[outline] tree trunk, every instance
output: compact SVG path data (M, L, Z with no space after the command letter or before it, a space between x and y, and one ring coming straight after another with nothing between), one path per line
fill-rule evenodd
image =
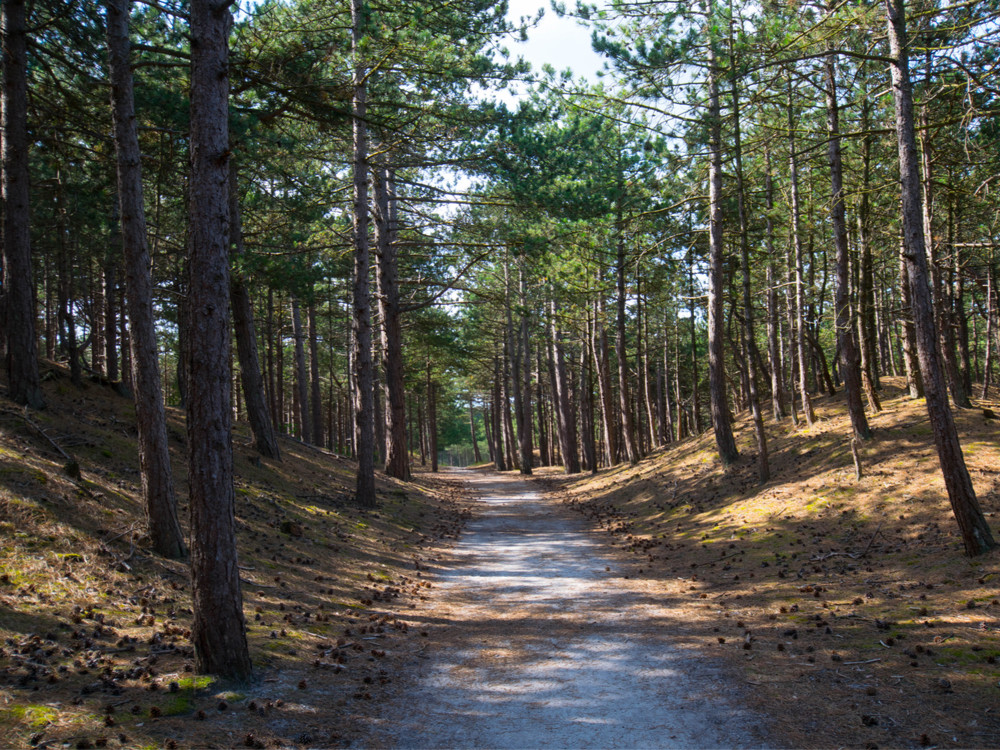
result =
M934 197L931 161L930 128L926 105L921 112L920 176L923 193L921 204L922 233L927 259L935 322L939 338L941 358L947 382L955 405L960 408L970 408L971 404L967 393L963 388L955 352L955 343L951 323L950 311L947 306L942 270L939 266L933 232L933 201Z
M370 252L368 236L368 195L369 163L366 115L367 105L367 73L361 50L366 12L363 0L351 0L351 14L353 77L352 86L353 176L352 234L354 254L353 315L352 319L355 387L355 414L358 465L356 488L356 501L362 508L376 508L376 497L374 473L375 447L374 403L371 320L369 285Z
M541 466L551 466L549 446L549 437L544 403L543 382L543 374L541 358L541 347L536 347L536 380L537 384L536 401L536 406L538 430L539 462Z
M410 479L409 458L406 449L406 422L401 315L398 281L398 248L396 203L390 170L378 166L375 171L375 229L378 276L379 303L382 322L382 357L384 370L386 453L385 470L388 475L405 481Z
M522 363L524 355L520 327L516 336L513 321L511 281L510 277L509 254L506 254L504 266L506 303L505 305L507 350L510 356L512 370L510 380L512 390L517 431L519 455L517 459L517 465L522 475L532 475L530 411L530 403L526 412L524 399L528 396L524 390L522 379ZM523 272L520 272L520 285L523 293Z
M911 298L911 288L909 279L908 266L905 256L906 251L901 243L899 258L899 271L901 295L903 332L902 343L904 365L909 394L910 398L921 398L924 394L923 380L917 356L917 348L916 329L914 323L914 313Z
M308 376L306 366L304 341L305 337L301 320L301 310L297 296L293 294L291 300L293 331L295 346L296 417L300 428L300 439L306 443L312 443L311 426L308 402Z
M468 399L469 414L470 434L473 450L473 455L475 463L478 464L482 463L482 458L477 436L475 422L475 415L473 407L473 401L471 392Z
M769 151L765 149L765 171L764 180L766 207L766 229L765 238L767 255L766 280L767 332L771 393L772 416L775 421L784 419L784 396L780 338L780 324L778 308L775 267L774 226L774 191Z
M580 386L579 390L582 437L583 458L587 468L593 475L598 472L596 448L594 438L594 416L589 353L590 349L588 345L589 334L581 343L580 362Z
M512 469L519 469L517 442L514 429L511 405L512 398L511 387L511 351L514 345L509 336L510 331L505 328L503 347L501 389L501 414L504 437L505 457L506 465Z
M191 157L190 200L191 249L188 327L191 349L199 354L191 358L188 400L188 438L192 547L191 552L193 616L192 636L198 672L245 680L252 673L247 645L236 546L230 399L229 246L228 37L233 21L225 0L192 0L190 5L191 49L191 108L190 131Z
M499 356L494 354L493 400L492 415L494 454L494 461L497 471L507 471L507 465L504 448L501 399L502 390L501 381L501 368Z
M553 391L557 417L559 442L565 473L570 474L579 473L581 469L577 447L576 425L572 411L564 357L558 323L558 304L553 297L551 304L551 312L550 327L552 347L552 372Z
M131 4L129 0L107 0L107 32L111 85L111 100L117 161L118 190L130 320L134 387L132 391L136 409L137 439L142 485L150 537L154 548L161 555L173 558L183 557L187 552L178 518L170 462L165 412L162 395L152 298L152 287L142 191L140 153L135 120L132 72L130 65L129 21Z
M31 256L29 202L29 146L27 126L27 38L24 0L3 0L0 10L2 17L3 67L2 111L0 115L0 129L2 133L3 264L2 295L0 302L0 323L4 332L3 342L9 397L16 403L39 409L46 406L40 386L35 328L36 320Z
M619 408L621 419L621 429L627 456L631 465L638 463L640 456L631 402L629 379L628 354L626 344L626 321L625 316L626 294L625 271L625 245L623 219L619 196L616 234L617 252L616 273L617 289L616 312L616 336L615 343L618 362Z
M726 394L725 365L723 347L724 322L723 317L723 271L724 255L722 224L722 151L721 136L722 122L719 95L719 74L715 41L709 41L709 133L710 137L709 214L708 323L708 344L710 400L712 421L719 457L725 467L731 465L739 456L732 430Z
M862 380L869 406L876 413L881 411L881 404L877 393L880 388L879 371L878 341L876 323L876 306L873 259L869 235L871 151L871 137L865 134L861 144L862 180L857 217L857 227L860 262L859 305L859 322L858 327L860 340ZM861 130L866 133L870 130L870 103L867 97L867 85L862 90Z
M307 315L308 337L310 357L310 388L311 434L313 444L322 447L324 443L324 428L323 424L318 339L315 302L311 301L307 308Z
M280 460L280 451L268 411L263 379L261 375L256 334L251 301L245 280L239 268L239 261L244 252L236 165L231 163L230 190L231 252L237 269L231 273L230 286L230 298L242 386L251 429L254 435L256 452L265 457Z
M534 461L530 375L530 364L531 360L529 332L529 324L526 283L522 260L518 267L519 285L519 300L521 309L519 338L517 347L519 354L516 360L517 364L514 374L515 381L520 379L520 408L518 416L518 422L521 474L531 474L531 468Z
M795 126L794 122L791 77L789 73L787 115L789 143L790 183L793 243L794 251L795 304L795 329L798 365L798 384L803 413L807 426L812 426L815 420L807 383L807 366L804 309L803 250L801 234L798 171L798 159L796 151Z
M749 405L756 439L758 454L758 480L762 484L770 480L770 473L767 444L760 407L758 392L758 376L757 365L759 358L755 336L753 308L751 290L749 251L749 230L745 199L740 121L739 91L734 67L732 82L734 142L737 200L740 230L740 247L743 300L743 328L747 353L746 362Z
M612 467L618 460L619 451L618 440L618 429L615 423L614 405L611 381L608 340L603 318L604 308L603 295L598 294L599 300L595 306L595 334L593 342L594 354L596 365L603 429L605 437L605 449L607 465Z
M428 412L428 446L431 459L431 472L438 473L438 462L437 420L436 397L436 383L433 382L431 364L428 358L426 365L426 377Z
M835 316L839 351L847 404L854 435L858 440L869 440L871 433L862 403L861 364L860 356L855 339L855 331L851 315L849 288L850 271L842 170L842 161L839 126L839 105L837 99L836 76L836 53L830 51L825 60L827 125L829 136L828 155L831 177L831 221L836 251L836 311Z
M105 311L104 317L105 373L109 380L114 382L119 380L118 345L116 324L118 315L117 302L117 263L108 262L105 267L102 281L104 289Z
M931 295L928 284L927 261L923 229L919 170L914 124L912 94L907 50L908 46L903 0L885 0L891 61L890 66L895 113L902 199L902 219L904 235L904 259L910 284L919 358L926 395L926 402L940 462L953 512L957 520L967 555L981 554L996 546L978 502L965 464L940 367Z

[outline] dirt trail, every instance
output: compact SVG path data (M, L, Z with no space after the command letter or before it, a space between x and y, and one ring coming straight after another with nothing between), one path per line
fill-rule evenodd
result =
M373 745L406 748L569 748L758 747L768 744L760 718L742 709L738 689L707 659L671 643L673 613L659 605L648 582L621 577L621 560L574 514L537 491L535 484L513 478L467 471L464 476L479 499L479 513L437 570L432 623L439 623L419 671L383 709Z

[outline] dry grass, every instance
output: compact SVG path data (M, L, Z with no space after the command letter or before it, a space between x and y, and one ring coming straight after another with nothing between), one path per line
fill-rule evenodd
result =
M466 513L456 484L425 474L410 484L379 478L379 510L369 513L352 506L353 464L326 452L283 439L283 462L258 461L250 447L249 434L239 430L235 438L237 515L244 599L255 678L250 684L228 685L192 674L190 587L186 564L153 557L144 540L132 402L99 384L74 388L60 369L49 367L45 387L48 409L27 415L7 401L0 405L0 747L246 747L347 745L365 731L370 710L424 640L418 622L429 585L418 567L443 539L454 537ZM181 518L187 521L183 414L171 411L169 428ZM80 463L82 480L64 475L64 460L48 437Z
M755 706L772 717L776 742L798 747L997 747L1000 743L1000 556L996 552L973 559L964 556L941 478L923 401L909 401L896 385L887 385L883 411L871 419L876 439L862 447L864 476L856 481L849 445L849 424L840 397L817 399L818 424L794 430L789 421L768 425L773 480L757 485L754 437L743 415L737 426L737 441L744 455L736 466L724 472L716 456L711 432L661 450L634 467L620 466L594 477L563 478L549 470L545 480L633 557L633 574L655 582L658 594L673 605L678 644L728 662L737 678L751 686ZM977 408L956 414L967 460L984 512L1000 540L1000 428Z

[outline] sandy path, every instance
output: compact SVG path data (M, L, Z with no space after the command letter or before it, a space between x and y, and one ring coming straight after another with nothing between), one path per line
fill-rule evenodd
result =
M468 472L468 483L480 498L479 511L437 573L433 618L445 626L433 634L440 645L429 650L419 675L384 707L375 744L403 748L571 748L758 747L768 743L758 728L761 720L740 708L738 695L708 660L671 645L672 612L658 605L647 582L619 577L620 560L574 514L538 493L534 485L514 478Z

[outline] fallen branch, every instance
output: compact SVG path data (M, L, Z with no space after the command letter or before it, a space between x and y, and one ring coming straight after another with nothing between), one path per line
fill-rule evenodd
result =
M861 665L874 663L883 661L881 658L868 659L870 660L859 661L843 662L843 665Z

